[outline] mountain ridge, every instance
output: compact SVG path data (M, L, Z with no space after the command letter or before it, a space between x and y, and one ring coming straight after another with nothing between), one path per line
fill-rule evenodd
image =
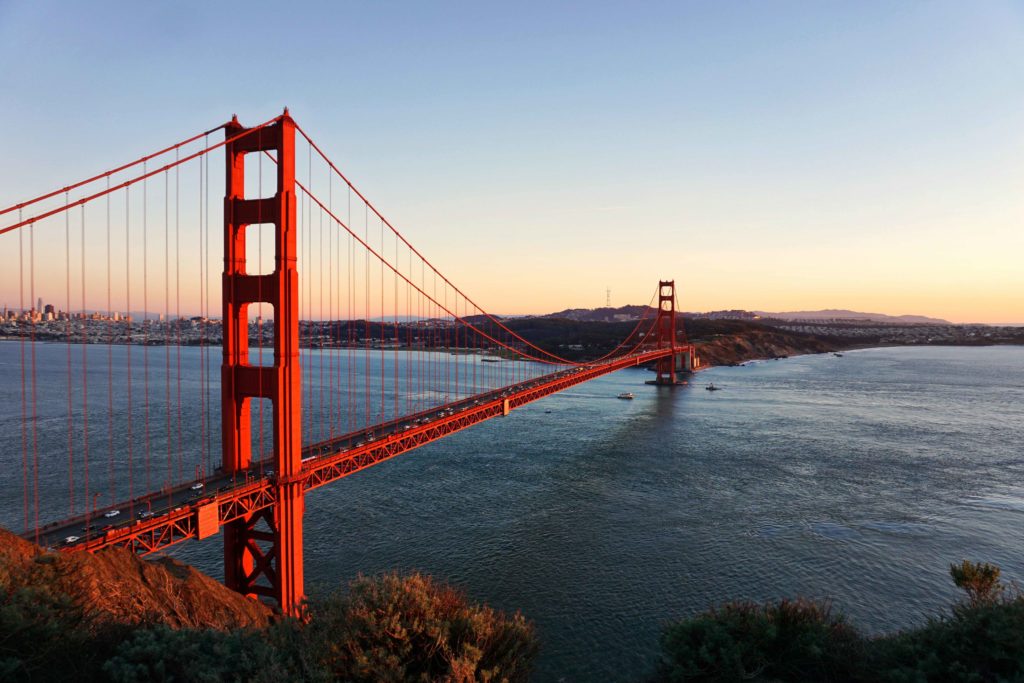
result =
M757 317L796 321L805 320L839 320L883 322L891 323L953 325L947 320L915 314L894 315L855 311L847 309L828 309L781 312L747 311L737 309L732 311L681 312L680 315L693 318L709 317L714 318L724 318L751 319ZM557 318L588 322L621 322L638 319L646 313L650 315L657 312L654 307L639 305L625 305L620 307L578 308L565 309L556 312L526 317L547 318Z
M910 314L896 315L855 311L847 309L820 309L822 310L777 312L754 311L763 318L771 318L789 320L868 320L876 322L915 323L949 325L954 323L946 320L927 316Z

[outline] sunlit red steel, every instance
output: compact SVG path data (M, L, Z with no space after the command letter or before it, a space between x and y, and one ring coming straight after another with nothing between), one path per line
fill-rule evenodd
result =
M658 384L677 384L679 370L688 370L694 361L693 346L679 342L674 281L659 281L657 317L649 327L646 313L626 339L600 360L576 364L534 345L477 306L429 263L362 195L307 136L309 145L366 205L362 236L338 212L314 194L307 173L305 186L295 178L295 132L302 132L286 113L250 129L233 120L224 126L225 139L179 158L178 151L211 131L100 175L2 211L19 210L17 223L0 229L0 235L124 190L127 215L128 188L142 182L144 208L146 180L223 147L225 151L222 407L222 473L203 472L197 482L172 484L119 505L111 501L107 516L113 519L125 508L131 519L96 529L95 511L35 529L35 537L64 538L62 548L96 550L117 545L145 555L186 540L208 538L224 528L225 583L242 594L274 600L285 614L295 614L303 596L302 522L305 491L314 489L554 393L623 368L655 363ZM395 304L394 343L398 348L399 293L405 288L407 313L427 321L450 320L452 326L428 324L419 343L424 351L450 348L502 355L507 363L481 371L483 386L510 385L399 417L399 374L395 366L394 409L388 422L371 426L350 424L346 435L330 429L331 438L303 448L301 441L297 189L308 211L315 207L349 237L352 248L366 251L365 350L370 353L370 256L380 261L380 303L384 312L384 273L391 272ZM273 365L249 363L249 307L263 303L274 307ZM272 475L252 460L252 399L269 401L272 413ZM266 274L247 273L246 227L261 224L274 225L274 270ZM276 187L272 197L245 197L246 157L252 153L276 163ZM134 177L71 202L66 193L141 164L143 171ZM442 364L429 357L420 392L434 384L450 390L449 358ZM65 204L23 219L20 209L63 193ZM530 361L569 368L539 378L525 367ZM369 212L380 219L380 243L370 244L367 224ZM175 160L149 171L146 162L169 151L176 152ZM385 224L394 233L394 261L384 249ZM371 421L369 393L366 398L366 422L386 419L383 390L380 413ZM424 275L427 268L443 282L442 295L438 297L436 276L431 287ZM409 248L408 269L399 260L399 244ZM380 383L387 382L381 345ZM85 538L64 535L82 525ZM412 265L412 254L420 259L419 279ZM454 394L459 397L459 375L456 367ZM147 401L146 444L150 443ZM410 331L405 344L414 349ZM124 219L127 255L128 220Z
M583 366L576 372L556 375L531 387L512 391L508 395L469 407L464 411L436 418L405 431L398 432L376 441L343 451L327 451L304 462L300 471L291 478L292 485L302 491L320 487L489 419L500 416L523 405L612 372L657 361L672 353L670 348L645 351L591 366ZM185 506L180 510L137 521L132 526L115 529L75 546L92 551L111 546L127 547L141 553L150 553L190 538L198 538L198 510L216 504L220 523L227 528L241 524L253 526L252 521L263 515L262 511L278 506L282 479L276 475L241 484L226 491L206 496ZM328 442L307 447L307 453L330 448ZM434 415L443 411L444 405L429 412ZM258 589L253 594L268 595L264 589ZM270 565L255 564L256 570Z
M284 613L292 614L299 608L303 595L302 531L303 487L294 478L301 466L301 425L295 187L295 124L287 112L273 125L226 145L226 176L223 304L222 429L223 441L222 468L229 474L246 470L251 465L251 399L269 399L272 405L272 448L276 473L273 515L260 509L235 517L225 528L225 583L242 594L273 597ZM262 302L272 305L275 314L273 366L256 368L249 363L248 334L248 306ZM245 198L245 162L246 154L273 151L277 159L277 192L271 197ZM274 224L274 272L264 275L246 273L246 227L258 224ZM235 119L225 127L229 140L245 130Z

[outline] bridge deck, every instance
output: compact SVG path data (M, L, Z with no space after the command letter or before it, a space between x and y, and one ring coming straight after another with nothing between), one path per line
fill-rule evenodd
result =
M40 529L38 542L48 546L93 551L112 546L126 547L144 555L191 538L204 538L218 532L220 526L275 504L279 479L273 471L254 467L244 473L222 474L105 508L89 518L84 515L55 522ZM671 349L663 348L555 373L377 425L303 448L303 467L295 478L301 480L304 489L314 489L489 419L503 415L523 405L623 368L641 365L671 355ZM104 517L110 510L121 510L117 516ZM66 543L65 538L80 535L77 541ZM35 541L35 533L24 536Z

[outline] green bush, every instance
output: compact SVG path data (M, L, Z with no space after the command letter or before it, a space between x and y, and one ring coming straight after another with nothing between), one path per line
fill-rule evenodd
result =
M527 680L538 648L533 626L518 614L508 617L486 606L469 604L461 593L420 574L405 576L389 574L374 578L361 577L352 582L348 595L337 594L321 602L312 602L309 606L310 621L305 633L313 653L335 679L350 681L383 682L389 681L510 682Z
M527 680L538 646L532 625L519 614L509 617L486 606L469 604L461 593L417 573L407 577L391 574L376 578L358 578L347 590L308 604L308 623L285 618L262 630L173 629L163 625L129 626L94 619L64 596L42 588L13 588L8 578L0 575L0 680L47 681L93 681L178 683L320 681L433 681L498 683Z
M953 606L951 614L931 619L924 627L876 640L874 656L876 669L885 681L999 681L1024 680L1024 598L1001 582L999 567L986 563L964 562L950 566L950 574L955 584L967 593L966 601Z
M661 638L663 654L657 678L662 681L746 681L750 680L817 681L845 680L861 648L860 638L840 615L833 614L829 604L804 600L784 600L762 605L746 602L732 603L669 626Z
M949 614L930 619L923 627L876 638L863 637L825 604L798 600L767 604L733 603L669 626L662 635L662 656L657 674L658 681L832 681L912 683L939 681L987 682L992 681L1024 681L1024 597L1001 583L999 567L966 561L950 567L951 579L967 593L965 601L953 606Z
M1024 681L1024 601L1018 598L1011 601L972 605L968 604L955 607L951 616L931 620L924 627L876 640L874 644L873 669L878 672L878 680L898 682L927 681Z
M92 636L88 629L88 617L63 596L55 596L46 591L32 588L7 589L0 604L0 680L71 680L83 667L88 668L90 661L88 654Z
M223 681L279 683L296 679L288 654L273 648L263 632L238 630L229 632L190 629L174 630L164 625L135 631L103 666L104 678L115 683L217 683Z

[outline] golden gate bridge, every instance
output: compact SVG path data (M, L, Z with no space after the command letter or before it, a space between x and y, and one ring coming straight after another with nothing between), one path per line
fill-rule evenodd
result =
M424 257L358 190L286 111L252 128L233 120L76 183L0 210L0 236L8 265L0 279L2 291L19 293L19 307L0 321L19 344L14 411L19 411L21 461L23 536L42 545L93 552L114 545L149 554L189 539L205 539L223 531L225 584L245 595L273 600L285 613L296 613L303 597L302 519L306 492L559 391L624 368L654 364L657 385L672 385L697 359L677 326L675 281L662 281L635 327L614 349L600 357L579 362L532 343L499 317L488 313ZM212 158L223 159L225 183L222 210L211 196ZM199 351L198 377L183 365L183 348ZM64 347L59 368L39 348L42 343ZM60 301L61 310L39 310L42 291ZM214 277L217 238L223 237L223 266L220 278ZM65 470L63 492L39 482ZM60 393L59 408L39 400L46 389ZM42 385L42 375L60 378L55 387ZM219 346L219 373L212 369Z

